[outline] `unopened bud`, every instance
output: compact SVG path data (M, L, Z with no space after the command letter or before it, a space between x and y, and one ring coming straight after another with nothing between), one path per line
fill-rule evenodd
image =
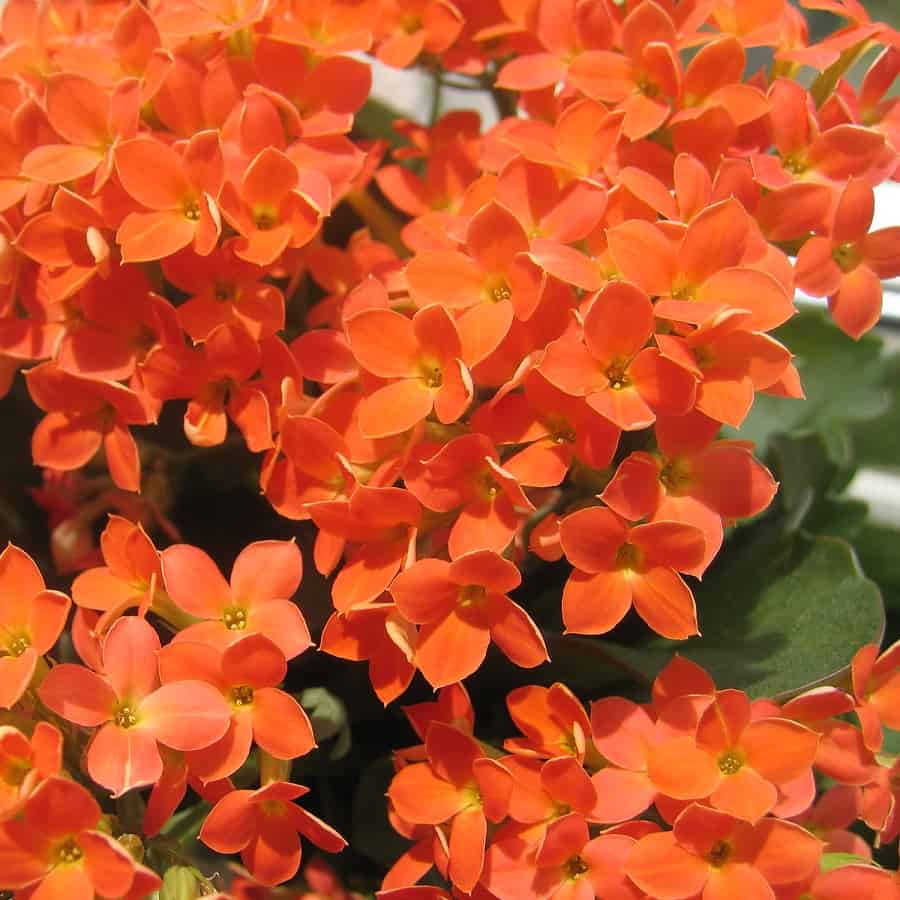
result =
M200 895L199 882L192 868L187 866L175 866L168 869L163 877L163 883L159 893L159 900L194 900Z
M126 833L119 836L117 840L136 862L142 862L144 855L144 847L142 839L139 835L131 833Z

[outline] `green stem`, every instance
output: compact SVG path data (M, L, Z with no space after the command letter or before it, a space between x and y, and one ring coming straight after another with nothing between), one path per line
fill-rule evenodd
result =
M374 237L390 246L401 257L409 257L409 252L402 240L400 223L391 212L384 208L367 190L355 190L348 193L345 199L364 222Z
M429 126L434 126L439 117L441 112L442 92L443 85L442 76L440 71L435 71L432 76L432 88L431 99L428 122L429 120Z

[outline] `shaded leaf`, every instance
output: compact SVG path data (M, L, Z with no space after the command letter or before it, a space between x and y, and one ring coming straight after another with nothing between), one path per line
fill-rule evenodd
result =
M823 435L832 458L840 462L848 461L852 448L847 427L852 423L873 419L885 412L890 403L888 362L882 355L883 341L870 333L854 343L819 312L803 311L775 332L775 336L789 347L794 354L806 396L804 401L758 394L753 408L737 434L756 443L760 453L765 451L773 435L819 432Z
M410 843L390 827L387 812L387 790L394 773L392 761L388 758L382 758L368 765L362 773L353 798L353 811L351 845L354 849L385 866L390 866L409 848Z
M676 651L705 667L719 685L740 688L755 697L784 697L823 682L836 680L847 667L857 648L871 641L880 642L884 631L884 613L878 586L863 575L850 545L842 539L798 533L789 535L767 520L736 541L718 561L696 593L702 635L680 643L655 638L636 649L605 645L626 664L654 677Z

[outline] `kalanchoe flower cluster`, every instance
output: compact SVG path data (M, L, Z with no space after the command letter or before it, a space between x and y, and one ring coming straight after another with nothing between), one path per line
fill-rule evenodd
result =
M389 788L393 827L415 843L387 874L381 898L426 898L428 889L411 887L434 867L454 886L454 895L506 900L615 897L624 900L710 900L743 896L784 900L900 896L896 874L867 864L872 850L848 828L859 819L890 842L898 833L896 765L874 755L883 733L878 709L888 727L900 726L900 644L879 656L873 644L860 650L854 660L854 695L830 686L815 689L781 705L769 700L751 701L742 691L718 689L703 669L678 656L654 680L651 703L641 705L615 696L597 700L588 711L564 684L522 687L508 695L508 712L521 734L493 748L474 737L475 714L462 684L441 689L436 701L404 709L422 743L395 754L396 773ZM822 871L823 853L850 853L860 858L851 864ZM815 775L831 779L836 784L817 801Z
M58 572L77 573L69 596L50 589L30 556L11 544L0 556L0 888L20 900L141 900L162 886L140 849L162 835L190 789L212 806L198 836L213 852L242 858L233 896L261 896L301 870L300 835L331 853L346 842L300 803L308 788L291 782L291 763L317 744L307 713L284 687L289 665L314 643L296 602L304 562L294 541L254 540L239 553L227 580L205 550L182 542L172 521L160 416L174 407L187 443L202 451L234 438L258 455L258 489L281 517L316 527L312 564L329 581L333 604L318 643L332 657L368 662L373 691L388 705L421 673L439 699L407 710L422 745L400 752L389 794L393 825L415 843L385 878L383 897L400 900L446 896L416 883L435 867L459 896L500 900L897 898L896 874L862 864L822 869L824 849L870 852L847 828L861 819L887 843L900 831L897 760L884 750L883 727L900 728L900 650L864 646L853 662L851 691L820 687L780 705L714 686L705 672L678 658L657 678L651 704L602 697L588 711L564 685L514 690L508 711L522 733L499 750L479 742L463 681L480 667L493 643L514 666L533 669L549 659L543 635L516 590L536 559L570 563L561 603L566 632L605 635L633 609L657 635L684 640L701 630L691 588L720 551L726 526L765 511L778 487L748 442L719 434L744 422L758 394L803 397L791 350L771 335L793 315L795 289L826 298L835 323L856 339L879 319L882 279L900 274L900 227L871 231L875 185L900 173L900 102L889 90L900 69L900 38L851 0L800 0L843 21L838 32L811 44L802 11L782 0L275 0L267 2L8 0L0 16L0 396L19 378L42 415L30 440ZM393 67L417 65L494 95L501 120L487 129L473 112L451 112L426 125L396 119L397 148L365 138L360 113L372 88L367 54ZM349 241L332 237L335 211L355 217ZM843 76L871 50L875 52L858 90ZM771 67L748 74L748 50L771 49ZM82 663L60 662L52 650L65 632ZM119 817L140 797L137 837ZM320 877L310 890L342 896L337 880ZM169 539L159 550L143 527L154 523ZM814 772L836 783L817 800ZM231 779L257 762L253 785ZM97 547L91 528L110 512Z

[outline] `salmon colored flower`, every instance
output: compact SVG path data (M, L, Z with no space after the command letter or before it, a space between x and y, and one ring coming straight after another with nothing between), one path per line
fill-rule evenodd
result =
M500 763L487 757L475 739L450 726L436 721L429 728L426 739L427 761L405 766L396 774L388 790L388 796L395 810L404 820L413 823L448 827L449 878L461 891L471 892L482 874L488 821L499 822L505 817L512 786L512 776Z
M773 886L787 885L810 877L818 868L821 851L821 843L798 825L767 817L754 826L720 812L695 804L690 806L679 816L671 832L661 832L643 837L636 843L625 862L625 872L638 887L659 900L680 900L697 896L705 900L734 897L771 898Z
M894 227L869 232L874 215L874 195L871 185L861 178L853 178L846 185L839 199L828 236L814 236L804 243L797 256L796 273L797 287L815 296L827 296L831 315L840 328L853 338L859 338L876 324L881 314L882 289L880 280L900 276L900 228Z
M590 744L591 724L582 704L568 687L560 683L556 683L548 688L539 686L527 686L513 690L507 697L507 705L510 717L525 737L507 739L503 746L511 753L548 758L570 755L582 762L591 750Z
M218 853L230 854L239 852L245 866L260 883L267 885L277 885L292 878L298 871L301 860L300 834L327 852L338 852L346 846L346 841L328 825L293 802L308 793L309 788L284 782L272 782L257 790L233 790L218 801L203 823L199 836L201 841Z
M115 382L80 378L63 371L49 361L29 370L26 374L29 391L36 404L48 413L37 426L32 437L32 451L35 464L65 471L79 468L89 462L102 445L111 476L116 485L124 490L137 491L140 486L140 464L136 442L128 429L130 425L145 425L154 421L154 416L135 392Z
M415 627L404 619L393 604L380 603L351 610L344 615L334 612L323 628L319 646L321 650L339 658L357 661L368 660L369 677L374 691L385 706L399 697L411 682L417 668L413 663L416 634Z
M131 212L122 223L116 236L125 262L140 262L162 259L190 245L203 257L214 249L221 233L221 218L216 203L224 179L224 161L218 134L213 131L200 131L191 138L181 156L170 147L155 139L139 137L121 144L115 149L116 167L124 188L131 197L151 212Z
M898 900L900 896L900 885L891 872L871 865L857 864L848 864L818 874L811 884L781 889L777 894L778 900L799 900L804 897L813 900L846 900L846 898L866 897L872 900Z
M682 365L697 378L698 384L695 409L718 422L739 428L750 411L757 392L772 389L788 372L791 364L789 350L768 335L744 330L742 326L751 317L749 312L731 309L714 314L686 337L658 334L655 339L664 356Z
M744 327L756 331L767 331L787 321L795 312L790 293L779 280L767 272L744 264L751 232L749 215L734 197L714 203L695 216L683 231L663 230L657 225L640 219L629 220L608 230L607 235L610 254L621 276L637 285L649 295L661 298L654 306L655 316L679 322L700 323L723 309L741 309L752 313Z
M233 242L228 241L204 257L188 248L162 259L163 271L167 280L190 297L176 308L177 322L194 341L204 341L220 325L238 320L255 340L273 335L285 326L284 296L277 287L264 281L266 269L235 257Z
M70 598L59 592L46 589L44 580L37 566L28 554L13 544L8 544L0 554L0 709L9 709L17 704L34 679L41 657L54 647L66 622L70 606Z
M436 512L457 512L447 540L451 556L459 556L472 551L486 549L502 553L509 545L524 515L533 508L516 477L501 466L499 454L490 440L483 434L473 433L448 441L436 454L419 465L411 461L405 473L406 488L426 507Z
M110 514L106 527L99 538L105 566L93 567L79 574L72 584L73 600L78 607L102 611L105 615L98 621L97 628L101 631L130 608L137 607L142 615L154 604L157 592L161 587L161 570L158 552L141 524L135 524L120 516Z
M589 406L616 426L626 431L645 428L653 424L658 412L676 415L688 412L693 405L695 396L695 378L690 372L660 354L657 349L646 346L654 331L654 309L648 297L636 286L623 282L609 284L595 297L584 319L584 341L574 337L564 337L549 346L539 371L556 387L570 395L584 398Z
M458 421L473 399L473 386L470 373L462 358L463 348L455 322L443 306L432 305L419 310L411 320L389 309L366 309L352 316L345 323L351 349L362 367L376 376L391 380L363 399L359 416L360 428L366 436L376 438L389 436L407 431L434 412L441 423L448 424Z
M213 560L201 549L185 544L176 544L163 551L161 557L164 585L173 602L185 612L202 620L179 632L175 640L207 643L223 649L246 635L262 634L271 640L289 661L310 647L310 635L301 611L291 600L300 585L303 570L301 553L294 541L271 541L252 542L238 554L231 571L230 582L226 582Z
M52 184L63 184L94 173L94 192L98 191L110 176L113 166L113 153L119 141L133 137L137 129L141 99L139 81L131 78L124 79L110 92L89 79L70 72L58 72L48 79L45 103L50 124L65 143L51 143L36 147L22 161L22 171L28 178Z
M629 520L645 519L686 522L703 530L706 542L706 553L699 567L690 574L701 574L721 546L723 531L722 522L757 515L769 505L778 487L769 471L754 457L750 448L739 441L715 440L720 424L698 411L679 417L664 417L657 421L655 431L659 452L654 454L641 451L630 454L621 464L600 497L611 509Z
M625 112L624 133L632 142L643 138L660 128L669 117L673 103L681 94L683 74L677 51L676 28L663 7L653 1L635 6L622 25L622 53L605 50L590 50L578 56L569 67L568 81L591 99L615 104Z
M882 726L900 730L900 640L879 655L877 645L869 644L860 649L854 656L851 667L853 690L856 701L855 711L859 719L866 747L873 752L878 752L881 748L883 740Z
M595 748L607 763L590 777L597 797L591 818L604 823L623 822L638 816L660 797L686 801L707 799L716 784L716 773L709 768L706 754L695 746L691 736L673 737L662 714L657 724L646 709L624 698L608 697L591 704L591 735ZM677 752L679 760L677 768L669 765Z
M614 900L641 900L646 895L625 875L624 864L635 843L634 837L616 834L604 834L591 839L587 824L577 813L571 813L559 820L537 847L523 851L523 844L527 844L528 830L522 826L502 829L496 836L487 855L483 883L500 900L518 900L523 897L545 898L549 900L592 900L596 897Z
M256 383L248 383L261 366L261 347L239 322L231 322L220 326L212 332L198 349L191 350L181 344L159 347L149 355L142 369L142 376L149 391L160 400L186 398L190 401L184 417L184 431L188 439L197 446L215 446L225 441L229 418L239 428L251 452L259 452L272 446L272 430L270 409L266 396Z
M403 68L412 64L423 50L431 54L440 54L454 42L464 26L464 18L455 5L446 0L390 0L382 5L382 19L378 29L384 36L378 43L375 56L386 65Z
M694 569L705 556L705 540L702 531L694 526L675 522L661 522L631 526L609 509L592 507L570 514L560 524L560 540L567 559L575 568L566 584L563 595L563 618L568 632L602 634L614 628L632 606L654 631L672 639L683 639L697 633L696 611L691 591L677 573Z
M62 766L62 734L55 726L39 720L29 738L14 726L0 724L0 823L16 817L29 796L47 779L60 773Z
M223 217L241 236L234 246L235 255L248 262L263 266L273 263L288 246L301 247L308 243L318 231L322 218L331 211L331 190L328 181L320 172L299 169L286 155L274 147L267 147L259 152L246 169L238 187L226 180L220 196L220 206Z
M209 746L224 735L229 725L230 710L220 693L210 684L197 680L177 681L160 686L157 664L160 642L155 630L143 619L131 616L121 618L112 627L102 645L102 669L100 674L78 665L64 664L53 667L38 690L41 701L51 710L73 724L88 728L100 726L90 744L87 754L87 769L92 779L118 796L136 787L152 784L160 778L163 767L158 744L178 750L194 750Z
M136 881L149 891L157 890L162 883L155 874L137 865L123 846L101 829L101 809L89 792L75 781L53 776L38 787L25 804L21 816L0 826L0 883L20 893L59 900L100 896L116 900L127 897Z
M246 760L254 743L275 759L288 760L304 755L316 746L309 718L294 698L278 688L288 671L283 652L263 634L251 634L236 641L223 650L215 647L186 640L171 643L158 653L161 683L201 680L217 688L231 707L231 718L228 730L222 738L208 747L188 752L186 758L192 773L207 783L231 776Z
M412 494L399 488L358 485L349 500L324 501L310 506L310 515L321 530L350 545L345 552L345 560L332 585L332 598L336 609L342 613L372 603L386 590L401 567L412 555L422 511L418 502Z
M512 662L527 669L536 666L549 659L543 637L527 613L506 595L522 582L517 567L491 550L469 552L449 562L435 559L422 559L398 575L391 584L390 590L399 611L409 621L421 626L415 653L415 664L435 689L463 680L475 671L484 660L490 641L494 641Z
M757 822L778 803L780 789L809 774L816 756L819 735L803 725L780 717L751 718L751 702L744 692L732 690L718 691L712 702L700 716L695 737L677 738L663 744L650 755L649 768L651 776L659 784L668 772L678 773L671 781L676 784L682 772L697 783L707 780L709 802L712 806L737 818ZM683 768L673 766L674 760L681 760L686 747L691 759ZM692 744L702 752L697 755ZM663 788L663 793L676 794Z

